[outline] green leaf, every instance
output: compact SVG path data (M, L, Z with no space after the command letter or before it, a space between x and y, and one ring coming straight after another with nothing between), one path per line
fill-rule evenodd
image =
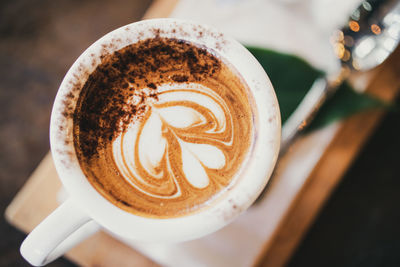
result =
M296 56L282 53L262 48L247 46L247 48L255 57L263 67L268 75L274 87L277 96L281 111L282 123L284 123L289 116L297 107L316 79L325 73L314 68L304 60ZM388 107L388 105L382 101L369 95L357 93L347 83L343 83L335 95L330 98L321 109L313 121L309 129L315 129L349 116L355 113L368 109L380 107Z
M327 100L318 113L312 122L308 130L311 130L319 128L331 123L347 117L351 115L368 109L379 108L390 108L390 105L386 103L381 100L367 94L358 93L346 82L344 82L337 91L334 96Z
M323 72L316 70L309 64L307 62L296 56L277 52L263 48L251 47L246 47L255 57L266 71L273 85L280 105L282 122L284 122L296 108L312 85L316 78L324 74Z

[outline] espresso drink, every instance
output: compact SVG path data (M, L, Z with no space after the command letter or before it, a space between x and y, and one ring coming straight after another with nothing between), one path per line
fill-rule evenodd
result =
M74 114L74 145L82 169L89 181L100 194L121 209L136 215L155 218L167 218L183 216L199 211L217 201L240 178L238 174L245 164L253 144L254 134L252 100L247 86L239 74L221 58L212 51L181 40L159 37L137 42L102 58L102 62L88 78L80 94Z

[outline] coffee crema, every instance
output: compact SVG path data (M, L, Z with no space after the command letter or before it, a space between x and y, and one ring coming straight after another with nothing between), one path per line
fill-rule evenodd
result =
M250 151L254 138L252 102L250 91L239 74L212 51L188 42L171 38L156 37L135 43L102 58L102 62L89 77L80 94L74 114L74 144L80 165L88 180L101 195L119 208L139 216L158 218L169 218L187 215L211 205L234 183Z

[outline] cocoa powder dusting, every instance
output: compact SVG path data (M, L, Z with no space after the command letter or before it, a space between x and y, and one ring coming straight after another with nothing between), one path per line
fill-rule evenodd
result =
M139 120L148 108L148 104L158 99L157 90L157 85L174 82L200 82L217 74L220 70L220 61L205 49L186 42L182 40L156 37L152 39L145 40L126 47L109 55L104 56L101 63L89 77L84 85L79 97L73 116L74 122L74 142L78 152L88 160L97 154L99 150L125 130L133 120Z

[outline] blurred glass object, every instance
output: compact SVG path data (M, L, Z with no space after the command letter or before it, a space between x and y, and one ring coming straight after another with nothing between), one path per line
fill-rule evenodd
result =
M400 0L369 0L363 1L359 8L354 11L350 17L351 19L347 27L342 30L343 37L338 38L336 33L334 44L337 57L341 60L342 64L346 65L352 69L357 70L365 70L370 69L382 63L399 44L400 36ZM349 55L344 51L349 51Z
M336 55L340 60L342 67L338 74L317 79L296 110L287 120L283 126L282 131L282 137L281 154L285 152L293 141L299 134L302 130L308 126L326 99L336 91L339 85L347 78L351 71L364 71L375 68L383 62L394 50L398 46L400 31L400 0L370 0L362 2L360 6L352 13L346 26L340 30L336 30L332 36L331 41Z

